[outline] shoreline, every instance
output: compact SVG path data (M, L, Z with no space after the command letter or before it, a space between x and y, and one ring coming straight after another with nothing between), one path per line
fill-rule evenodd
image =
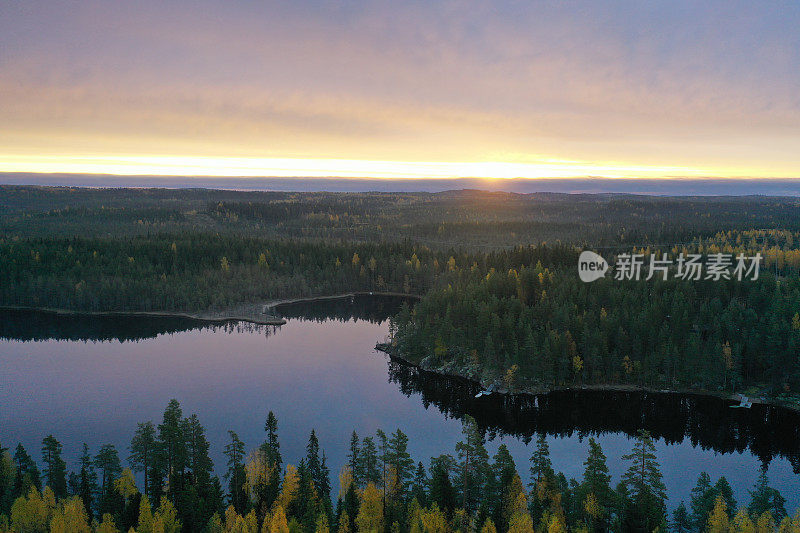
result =
M418 295L396 292L364 291L355 291L353 292L331 295L307 297L291 298L270 301L263 304L264 311L274 308L281 305L287 305L299 303L311 303L319 301L323 301L341 299L351 297L369 296L407 298L417 300L422 298Z
M692 395L716 398L734 403L739 401L738 394L713 391L702 389L658 389L645 386L629 384L595 384L591 385L553 386L536 389L529 389L509 390L503 387L494 388L493 393L508 396L538 396L561 391L603 391L626 392L639 392L655 394L675 394ZM387 343L377 343L375 349L385 354L394 361L417 369L422 372L426 372L447 378L464 380L484 390L484 385L476 379L457 372L425 368L403 357ZM790 403L772 401L768 399L750 398L752 404L785 409L796 412L800 412L800 406ZM730 408L737 408L731 404Z
M332 300L360 296L376 296L414 298L421 298L416 295L391 292L357 292L334 295L291 298L246 304L242 304L223 311L190 312L182 311L86 311L35 306L0 305L0 310L39 312L63 316L123 317L180 318L211 323L238 322L246 322L261 325L267 325L278 326L286 324L286 320L268 311L278 306L299 303Z
M247 322L260 325L282 325L286 323L285 319L272 316L259 317L254 315L220 312L191 313L178 311L84 311L32 306L20 306L0 305L0 310L23 311L32 311L64 316L123 317L179 318L213 323L234 322Z

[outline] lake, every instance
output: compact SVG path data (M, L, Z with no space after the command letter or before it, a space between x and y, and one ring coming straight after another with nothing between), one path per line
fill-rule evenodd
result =
M252 450L264 439L263 425L269 409L277 415L284 460L296 464L303 454L310 430L315 429L327 456L335 488L337 473L345 461L352 430L362 436L401 428L409 437L409 448L416 462L443 453L454 453L454 444L461 438L461 417L469 413L487 430L487 447L492 456L500 443L506 443L517 461L518 470L527 484L528 461L537 432L547 433L554 468L569 477L581 478L590 435L601 443L616 485L626 467L620 458L632 448L631 436L644 427L656 437L657 450L672 508L688 496L701 471L728 478L740 504L744 503L762 465L767 467L771 485L781 491L791 514L800 504L800 413L756 404L752 409L731 409L727 401L690 395L631 392L565 391L537 397L474 397L477 388L471 383L430 374L389 360L373 347L388 336L388 318L401 303L395 298L359 297L277 307L288 323L278 327L236 323L214 325L187 319L73 316L17 311L0 311L0 444L10 448L21 442L32 456L40 460L41 439L51 433L62 442L68 466L73 469L84 440L94 452L104 443L115 444L123 461L137 422L158 421L169 399L178 398L186 416L195 412L206 429L218 474L224 471L223 448L232 429Z

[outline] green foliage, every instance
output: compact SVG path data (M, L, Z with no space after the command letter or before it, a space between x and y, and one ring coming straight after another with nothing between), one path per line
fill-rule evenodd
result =
M84 507L81 483L70 484L70 494L58 498L48 485L41 493L34 487L14 500L7 515L0 513L0 532L8 529L3 520L16 532L74 531L79 532L132 531L142 533L190 531L279 531L318 532L393 531L408 532L437 531L445 533L470 530L492 531L653 531L666 529L666 497L652 439L643 431L623 459L632 463L616 490L612 489L605 455L597 442L590 438L582 481L570 480L553 469L546 438L538 438L530 465L534 484L527 494L509 450L501 444L491 464L485 449L482 430L469 418L464 419L463 440L456 445L457 459L447 454L430 459L429 476L421 462L416 467L408 451L408 437L399 429L390 435L378 430L376 436L352 437L351 461L375 461L378 482L349 483L332 509L325 453L314 431L298 466L287 465L275 488L280 495L259 513L259 491L241 489L246 483L235 476L252 474L255 460L261 461L270 452L274 466L278 445L276 416L268 415L266 443L247 459L245 446L233 431L226 449L229 489L225 495L218 479L207 474L214 469L206 454L204 430L196 416L183 417L181 407L175 399L168 404L154 442L150 442L151 428L147 423L138 425L134 442L152 447L159 461L172 461L172 472L159 468L167 489L153 507L147 495L139 494L131 469L120 470L115 448L102 445L93 461L86 446L73 480L91 479L94 467L98 473L97 519ZM692 493L691 515L682 501L673 514L670 525L674 531L773 531L779 522L786 532L800 524L800 514L787 519L783 497L769 485L763 471L753 490L750 505L737 511L729 484L722 478L715 483L704 473ZM102 491L112 476L111 489L119 500L117 506L109 506ZM23 450L17 452L13 470L21 463L28 472ZM142 466L141 448L131 456L130 463ZM174 427L180 428L181 444L171 441ZM176 449L183 446L182 458Z
M663 483L660 469L655 453L655 447L649 434L645 431L640 431L639 435L630 454L623 456L623 460L630 461L630 466L621 479L627 489L628 499L624 514L623 522L633 530L653 531L666 522L666 488Z

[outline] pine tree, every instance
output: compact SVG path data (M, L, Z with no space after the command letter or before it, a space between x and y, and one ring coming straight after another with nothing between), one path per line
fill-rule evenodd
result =
M322 473L320 451L319 441L314 430L312 429L306 448L306 456L305 463L315 487L319 491L320 488Z
M98 515L102 516L107 513L115 514L120 511L122 502L120 496L114 488L113 482L122 472L121 465L115 445L107 444L101 447L94 459L94 466L99 470L100 490L100 494L98 500Z
M735 515L731 524L733 533L755 533L756 531L755 526L748 514L746 508L741 508Z
M517 474L517 468L514 460L505 444L501 444L498 448L497 452L493 458L493 468L499 484L500 492L501 493L505 490Z
M282 459L278 434L278 423L277 418L272 411L269 410L264 429L267 434L266 440L258 447L265 463L271 470L267 484L260 489L257 507L258 509L271 507L280 492L280 482Z
M50 434L42 440L42 457L45 464L44 474L46 482L58 499L67 497L67 488L66 465L61 457L62 447L59 441Z
M493 525L503 525L503 520L502 516L504 497L515 477L519 477L514 460L505 444L501 444L498 448L497 452L493 458L492 470L485 495L487 512L491 515Z
M690 499L691 519L693 525L696 530L700 531L706 526L709 515L713 509L715 501L714 493L710 476L705 472L701 472L695 486L691 491Z
M431 477L429 499L430 503L438 506L438 508L448 514L452 512L456 505L456 494L451 481L450 473L455 463L454 459L448 455L442 455L431 459L430 471Z
M715 497L721 496L725 502L727 511L729 518L733 518L735 511L736 513L737 503L733 494L732 488L725 477L721 476L715 484L713 490Z
M183 487L183 477L186 466L187 457L186 444L183 428L183 415L179 402L172 398L163 414L162 423L158 425L158 443L157 447L159 452L160 471L166 476L170 497L173 498Z
M353 477L353 481L358 487L362 487L363 474L360 470L362 465L359 442L359 438L355 430L352 432L349 450L349 452L347 456L350 469Z
M378 451L372 437L365 437L362 441L360 453L360 459L358 469L362 476L361 480L364 485L371 483L379 485L381 481L381 474L378 456Z
M211 474L213 470L213 464L209 456L210 445L205 435L205 430L200 423L196 414L192 414L184 423L184 433L186 441L187 465L193 481L198 486L201 493L207 492L210 486Z
M277 419L273 412L269 410L265 425L265 432L267 433L267 437L265 441L262 445L262 449L266 455L269 463L275 465L279 470L282 463L282 459L280 451L280 444L277 431L278 431L278 424Z
M424 507L427 505L427 498L429 482L425 468L421 460L417 465L411 490L411 497L416 500L418 504Z
M555 476L551 461L549 455L549 447L545 435L540 433L536 442L536 447L530 459L531 463L530 471L531 477L530 487L535 489L538 484L544 482L551 483Z
M631 465L622 478L622 482L627 486L633 507L626 517L626 521L630 527L651 531L665 523L666 519L666 489L663 483L659 465L655 453L655 447L648 432L641 430L630 454L623 456L622 460L631 461Z
M330 508L331 485L330 478L330 471L327 462L327 457L323 449L319 477L315 483L322 498L324 503Z
M13 491L12 495L14 500L20 497L25 496L29 493L31 488L35 488L38 492L42 489L40 472L36 464L21 444L17 444L13 458L13 462L15 467L15 478Z
M673 512L672 529L675 533L689 533L693 527L686 507L683 501L677 507Z
M143 473L144 483L144 493L152 497L149 484L152 474L151 470L155 459L157 443L156 440L156 430L153 422L146 422L137 424L137 429L131 442L130 449L131 454L128 459L128 462L135 471Z
M486 480L490 470L488 454L484 446L484 438L475 421L471 416L465 416L462 427L462 432L464 439L456 444L456 450L461 461L457 469L461 501L461 508L470 513L474 512L479 506L481 497L486 486Z
M607 527L608 518L613 504L614 496L610 484L611 479L604 455L600 446L594 439L589 438L589 453L584 463L585 467L583 481L578 492L580 501L584 501L591 496L593 499L596 512L593 518L596 527L603 529Z
M764 513L769 512L774 520L780 522L787 514L785 507L785 500L776 489L769 487L766 472L763 468L751 492L751 502L747 509L754 522L758 520Z
M414 474L414 462L407 449L408 443L408 437L398 428L390 437L388 444L388 462L397 477L400 489L402 494L407 494Z
M90 454L88 445L84 442L82 450L82 454L79 460L78 484L76 493L80 498L83 504L84 509L91 519L94 515L94 506L95 498L99 491L97 474L94 467L93 460Z

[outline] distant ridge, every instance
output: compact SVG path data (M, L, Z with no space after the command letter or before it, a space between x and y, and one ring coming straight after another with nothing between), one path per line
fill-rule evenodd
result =
M433 179L322 178L297 177L293 178L253 177L222 178L218 177L164 176L136 176L73 174L0 173L0 184L117 188L196 188L263 191L334 192L442 192L464 190L500 191L514 193L582 193L586 194L621 193L664 196L800 196L800 178L754 178L750 179L690 178L654 179L650 178L629 179L625 178L592 178L501 179L491 180L475 178Z

